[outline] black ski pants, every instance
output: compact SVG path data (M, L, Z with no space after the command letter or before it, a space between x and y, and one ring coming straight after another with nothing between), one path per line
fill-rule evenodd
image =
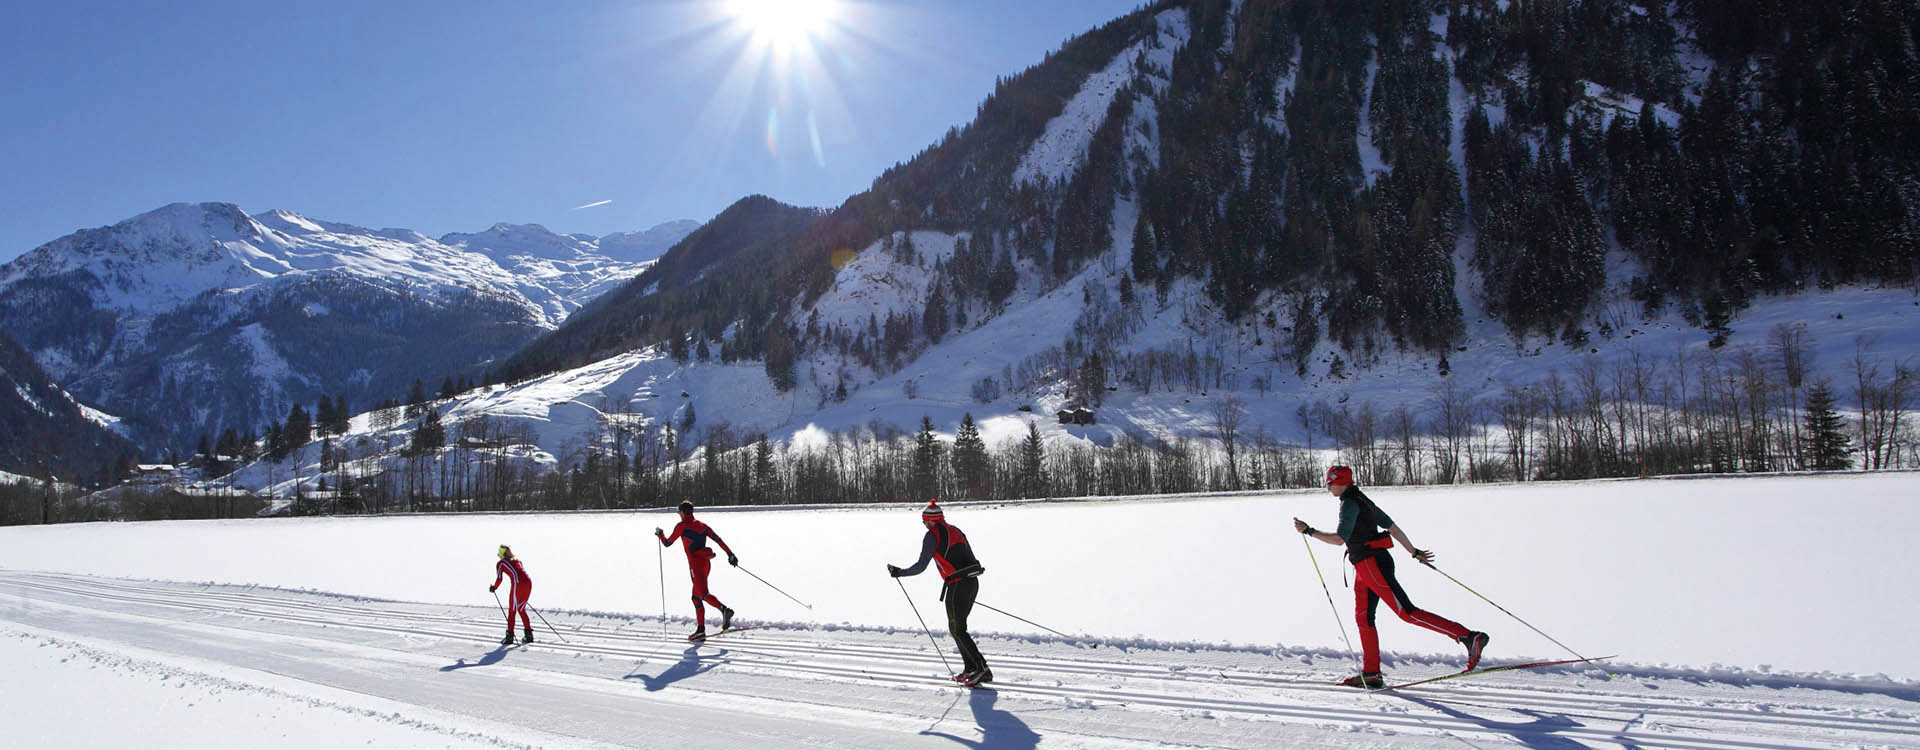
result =
M967 620L978 596L979 582L978 577L963 577L945 586L944 600L948 619L948 629L955 641L964 663L963 672L971 672L986 669L986 663L968 631Z

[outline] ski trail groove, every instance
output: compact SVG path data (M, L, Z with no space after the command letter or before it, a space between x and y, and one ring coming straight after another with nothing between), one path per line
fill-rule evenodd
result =
M1100 705L1119 710L1220 712L1259 721L1388 727L1407 732L1561 738L1585 743L1708 750L1773 750L1803 746L1920 745L1920 728L1913 720L1837 715L1770 705L1769 712L1700 704L1700 697L1678 696L1662 701L1591 687L1578 674L1536 674L1530 681L1552 686L1532 691L1474 683L1402 696L1372 696L1335 685L1315 670L1275 673L1239 668L1174 669L1164 666L1089 659L1087 652L1056 645L1058 653L994 655L996 670L1006 682L993 685L999 694L1028 697L1045 704ZM358 632L418 640L420 649L494 644L500 631L497 609L364 600L311 592L98 578L75 575L0 571L0 589L28 601L270 637L292 628L299 636L349 644ZM610 616L546 611L572 643L538 639L528 648L547 653L672 663L696 659L699 648L722 653L706 668L786 680L798 675L838 682L923 691L960 690L940 683L939 660L927 647L889 643L890 635L848 631L815 631L763 626L750 635L696 646L658 636L659 618L628 617L629 629ZM1561 721L1548 727L1528 718L1500 722L1467 714L1465 707L1526 717L1548 712ZM605 679L547 664L556 679L588 682ZM369 653L393 652L391 648L371 644ZM675 689L704 690L689 683Z

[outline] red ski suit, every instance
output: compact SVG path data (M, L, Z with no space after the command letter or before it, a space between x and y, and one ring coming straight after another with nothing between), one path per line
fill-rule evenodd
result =
M1387 551L1394 545L1390 534L1384 530L1393 527L1394 521L1355 486L1350 486L1342 496L1341 526L1337 534L1347 542L1349 559L1355 567L1355 617L1362 645L1364 673L1380 672L1380 656L1375 612L1382 599L1404 621L1442 634L1457 641L1472 631L1456 622L1415 606L1395 577L1393 559Z
M709 603L724 610L726 606L709 591L707 579L716 553L705 545L709 538L727 552L729 556L733 555L727 544L703 522L693 519L684 519L674 527L670 534L662 538L662 545L669 546L677 539L681 540L687 557L692 585L691 595L698 623L704 628L705 604Z
M507 615L507 628L512 630L514 615L518 614L526 630L531 630L526 609L533 585L520 560L515 558L498 561L496 568L496 579L493 585L497 587L504 578L511 582Z

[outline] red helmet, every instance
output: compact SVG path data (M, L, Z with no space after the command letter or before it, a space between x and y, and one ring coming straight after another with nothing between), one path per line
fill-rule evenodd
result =
M1326 475L1326 485L1354 485L1353 474L1351 468L1343 465L1335 465L1328 468Z

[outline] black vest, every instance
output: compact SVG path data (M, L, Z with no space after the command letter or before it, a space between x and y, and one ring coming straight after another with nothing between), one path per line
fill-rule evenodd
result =
M1386 556L1391 544L1391 535L1379 527L1377 507L1356 485L1351 485L1340 497L1343 502L1354 501L1359 505L1359 513L1354 526L1346 542L1350 562L1356 564L1371 556L1377 555ZM1379 545L1380 540L1388 540L1384 546Z

